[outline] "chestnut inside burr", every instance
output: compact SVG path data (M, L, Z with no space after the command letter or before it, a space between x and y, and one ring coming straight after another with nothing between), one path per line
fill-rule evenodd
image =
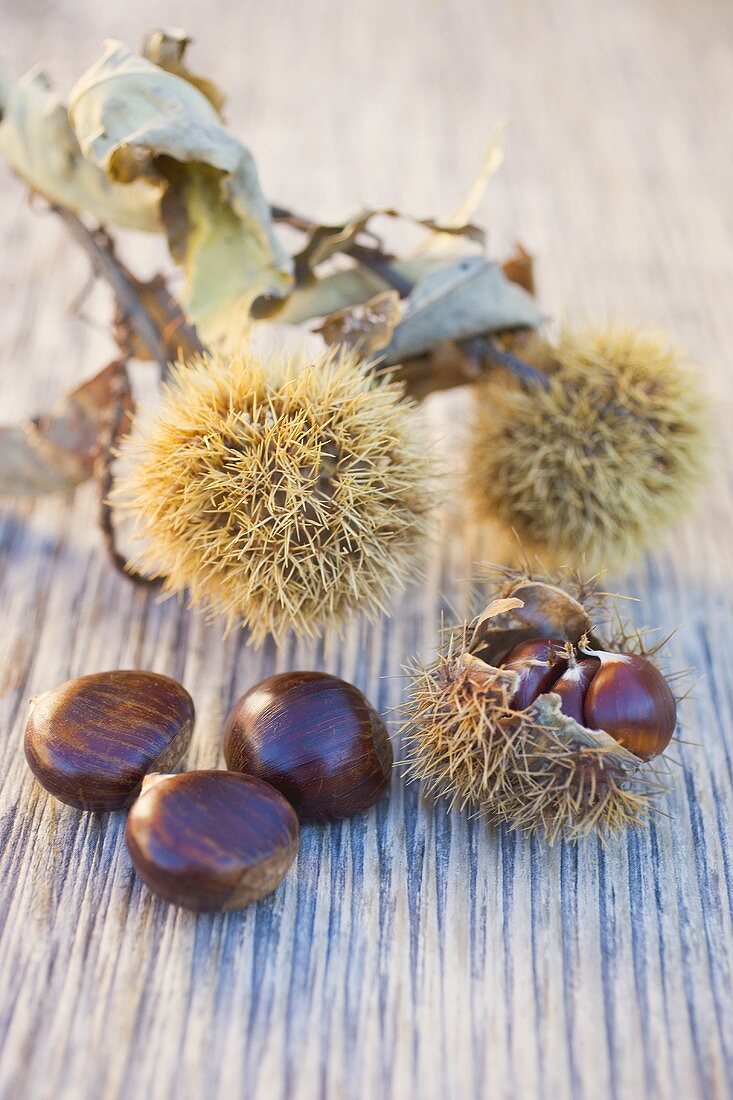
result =
M501 667L518 673L518 684L509 703L514 710L525 710L541 695L552 692L560 696L561 711L588 729L604 731L641 759L647 760L662 753L672 738L676 724L676 701L663 675L650 661L641 655L595 651L574 647L557 639L539 638L520 643L504 658Z

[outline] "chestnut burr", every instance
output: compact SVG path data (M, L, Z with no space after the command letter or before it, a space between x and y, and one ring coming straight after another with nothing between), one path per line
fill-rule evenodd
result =
M250 773L272 784L287 797L302 820L332 820L360 813L373 805L389 786L393 756L388 734L378 713L356 687L335 676L319 672L301 671L275 675L254 686L235 705L226 724L224 749L227 766L232 770Z
M33 700L23 740L28 764L39 782L60 801L84 810L114 810L126 806L137 793L146 774L155 769L170 769L178 763L188 747L194 723L194 704L188 692L170 677L139 670L118 670L80 677L65 683Z
M129 814L124 835L133 865L148 888L164 900L195 911L218 911L243 907L271 893L279 885L296 856L299 839L299 823L293 808L273 787L251 776L214 769L171 775L150 775Z

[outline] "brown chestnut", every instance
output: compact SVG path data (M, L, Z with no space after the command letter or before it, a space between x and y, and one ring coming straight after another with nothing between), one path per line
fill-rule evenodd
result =
M593 656L600 659L600 666L590 682L584 701L585 725L591 729L603 730L641 759L648 760L664 751L671 739L676 725L676 701L664 677L650 661L640 655L592 651Z
M582 725L585 725L584 703L589 685L600 666L600 660L594 657L585 658L579 661L573 655L566 670L554 683L549 690L561 697L561 711Z
M275 788L251 776L219 770L210 770L168 775L149 775L127 818L125 838L134 868L150 890L169 902L196 911L215 911L239 908L266 896L279 885L296 856L299 839L299 822L293 809Z
M331 820L357 814L371 807L388 787L393 759L390 739L379 715L358 688L335 676L315 671L299 671L275 675L255 685L235 705L226 724L224 750L227 766L234 771L247 772L269 782L286 796L302 820Z
M564 657L565 643L555 638L537 638L520 643L512 649L502 662L501 667L518 673L519 678L517 686L509 702L510 707L514 710L523 710L530 706L540 695L550 691L553 684L568 666L568 662Z
M194 723L194 704L188 692L177 682L166 676L142 670L116 670L73 679L32 700L24 740L25 753L29 766L40 783L59 800L83 810L114 810L126 806L139 790L144 776L154 769L170 769L178 763L188 747Z

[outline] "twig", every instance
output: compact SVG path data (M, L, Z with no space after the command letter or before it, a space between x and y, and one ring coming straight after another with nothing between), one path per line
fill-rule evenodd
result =
M105 546L110 561L114 568L127 579L141 586L157 589L162 583L161 579L149 577L133 568L117 546L116 531L110 497L114 484L113 468L115 459L115 446L126 432L128 416L124 400L130 393L128 380L127 391L122 390L115 404L107 435L99 455L97 470L100 494L99 511L99 524ZM123 359L121 365L126 366Z
M463 349L469 356L474 356L482 363L486 362L504 367L510 371L522 382L530 386L537 385L548 391L550 384L550 380L547 373L533 366L525 360L502 348L488 336L480 336L460 342Z
M204 353L205 349L193 328L187 323L180 307L170 295L162 279L157 278L148 283L141 283L133 276L115 254L112 241L105 229L90 230L75 213L64 207L52 204L51 209L63 222L74 239L86 252L97 275L105 279L112 289L121 315L133 330L152 359L158 362L164 375L180 351ZM146 302L146 296L154 298L155 309L151 309L153 302Z

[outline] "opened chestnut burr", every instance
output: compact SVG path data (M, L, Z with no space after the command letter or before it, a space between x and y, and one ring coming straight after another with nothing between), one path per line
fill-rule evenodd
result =
M125 830L126 843L135 869L150 890L168 902L197 911L216 911L243 907L271 893L279 885L296 856L299 839L299 824L296 814L283 796L267 783L248 775L214 770L167 775L150 775L143 786L143 792L130 809Z
M366 810L378 800L389 785L393 755L384 722L360 690L340 678L320 672L302 671L275 675L254 686L235 705L226 724L224 750L227 767L265 779L283 793L303 820L326 820L346 817Z
M25 753L29 766L40 783L59 800L83 810L114 810L126 806L137 793L146 774L155 769L168 770L177 764L188 747L194 723L194 704L186 689L167 676L140 670L115 670L81 677L67 682L33 700L24 738Z

